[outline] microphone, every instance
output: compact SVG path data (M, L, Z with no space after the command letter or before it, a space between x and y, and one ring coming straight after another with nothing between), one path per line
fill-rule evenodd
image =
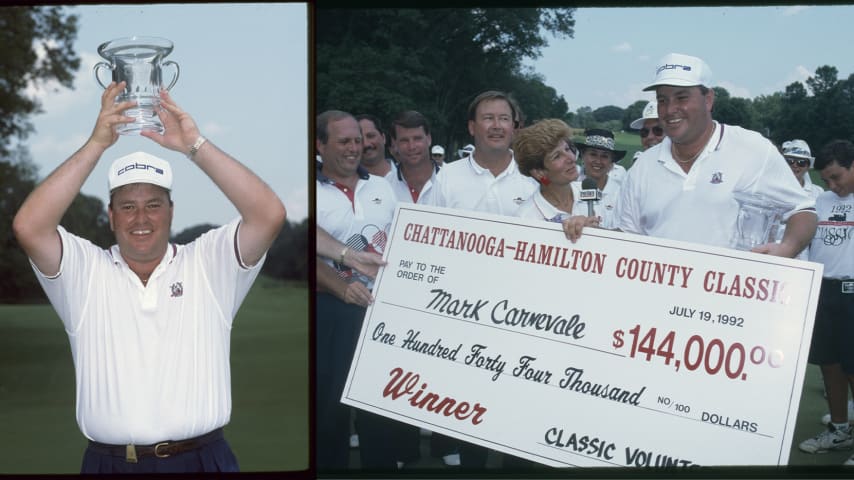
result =
M601 193L597 187L597 183L594 179L587 177L582 182L580 195L580 199L586 202L588 207L588 216L595 216L594 207L593 202L597 201L601 199Z

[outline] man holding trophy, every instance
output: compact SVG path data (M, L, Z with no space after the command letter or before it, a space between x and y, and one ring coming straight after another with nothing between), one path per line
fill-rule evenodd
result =
M16 215L13 226L17 239L31 260L35 274L63 323L70 341L76 379L76 417L80 430L90 441L82 462L82 473L118 473L238 471L237 461L223 435L222 427L229 422L231 410L230 335L234 316L258 274L267 251L286 220L285 206L267 184L250 170L201 136L195 121L175 103L161 86L153 109L163 128L124 128L137 121L126 112L144 105L137 99L123 100L120 93L133 90L125 80L117 81L115 77L102 94L101 107L93 132L85 144L32 191ZM106 251L60 227L61 218L102 156L119 139L118 129L150 138L154 143L188 157L221 189L241 216L184 246L169 243L173 209L171 197L172 169L167 161L139 151L115 160L109 171L110 201L107 212L117 244Z

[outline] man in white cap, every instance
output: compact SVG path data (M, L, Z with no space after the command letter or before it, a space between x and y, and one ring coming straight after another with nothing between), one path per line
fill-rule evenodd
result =
M619 229L627 232L732 248L739 208L737 196L749 193L761 198L764 203L781 210L788 227L781 242L771 241L753 248L754 252L794 257L808 245L816 230L815 202L798 184L776 147L757 132L713 121L714 90L709 87L711 72L709 66L700 58L676 53L666 55L656 66L654 82L644 89L656 91L658 114L666 136L660 146L644 151L628 174L621 188ZM581 233L579 225L571 228L565 224L565 231L569 240L576 240Z
M113 102L125 86L124 82L110 85L102 95L101 108L94 130L85 144L35 188L22 205L12 224L18 240L30 259L36 275L63 324L70 340L75 370L78 426L89 441L81 466L82 473L237 471L237 462L222 434L222 427L229 422L231 407L229 355L230 332L235 314L259 272L266 253L287 218L285 208L273 191L253 172L201 136L194 120L177 106L166 91L162 92L160 117L166 133L145 132L141 134L168 149L187 155L235 205L240 217L184 246L169 243L173 206L171 199L172 173L169 162L145 153L134 153L114 161L109 172L110 201L107 214L118 244L104 250L58 226L61 218L106 150L118 140L115 126L135 121L122 113L137 102Z
M664 131L658 117L657 101L650 101L645 106L642 112L642 116L630 123L630 128L639 130L639 134L641 139L642 150L635 153L633 158L633 162L637 159L641 152L647 150L653 146L658 144L664 139Z
M809 195L814 198L818 196L824 189L817 185L813 184L810 177L807 173L813 167L815 159L811 154L810 147L804 140L797 139L787 141L782 144L782 154L789 165L793 173L800 184Z
M445 152L444 148L440 145L434 145L431 149L431 157L434 162L441 168L444 163L445 156Z
M807 172L811 169L814 163L815 159L811 154L808 144L804 140L797 139L784 142L781 149L784 157L796 179L804 190L811 198L815 199L820 193L824 191L820 186L813 184ZM784 223L777 228L775 238L779 241L783 238L785 231L786 224ZM808 260L808 255L809 245L796 257L804 260Z

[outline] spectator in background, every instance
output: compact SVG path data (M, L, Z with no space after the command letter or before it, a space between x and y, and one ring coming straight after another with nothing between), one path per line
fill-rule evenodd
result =
M361 114L356 117L362 133L363 150L361 160L361 165L365 170L371 174L383 177L395 171L395 163L386 157L386 138L383 132L381 121L375 116L368 114Z
M530 196L536 188L536 183L530 178L520 174L510 146L521 114L515 102L508 94L497 91L489 91L479 94L468 107L468 130L474 139L474 147L466 157L445 166L440 172L438 178L445 206L512 216L520 204Z
M782 149L782 153L799 183L809 196L814 199L824 190L817 185L813 184L808 173L814 162L815 158L811 156L811 152L808 145L805 141L798 139L783 142ZM777 241L781 241L785 232L785 223L781 223L774 234ZM804 260L808 260L808 254L809 246L808 246L798 254L797 258Z
M440 145L434 145L431 149L431 157L434 162L440 167L444 164L445 154L444 148Z
M602 129L587 129L585 133L585 142L575 142L581 153L582 163L588 178L595 180L597 188L601 193L601 199L594 201L594 208L596 215L600 217L601 221L600 225L604 228L613 229L617 227L617 209L619 198L620 182L613 178L615 164L626 155L626 150L616 150L614 136L611 131Z
M514 215L520 204L526 200L536 189L536 181L520 173L510 146L516 129L522 116L517 104L508 94L498 91L486 91L475 97L468 107L468 130L474 140L474 146L467 156L442 168L438 176L444 206L461 209L505 215ZM481 469L485 467L489 449L466 442L460 442L460 462L463 469Z
M657 101L651 101L646 104L643 110L641 118L634 120L630 125L630 129L638 129L641 140L642 150L635 153L632 162L636 161L641 152L647 150L653 146L661 143L664 137L664 131L662 126L658 117Z
M349 462L350 408L340 401L367 306L372 300L373 279L344 266L348 249L382 253L396 204L394 193L386 180L370 174L360 164L363 149L360 123L349 113L332 110L316 116L316 150L322 159L316 171L316 209L317 225L346 247L337 259L318 257L316 264L316 396L316 464L319 472L344 471ZM393 471L397 468L396 459L382 438L383 421L370 412L359 411L360 456L362 468Z
M824 146L815 159L815 166L830 190L819 194L815 201L818 218L818 227L809 249L809 260L822 263L824 267L808 361L821 367L831 418L826 429L814 437L799 443L799 450L809 453L822 453L830 450L850 449L854 441L846 406L849 388L854 393L854 292L854 144L847 140L835 140ZM843 464L854 467L854 455Z

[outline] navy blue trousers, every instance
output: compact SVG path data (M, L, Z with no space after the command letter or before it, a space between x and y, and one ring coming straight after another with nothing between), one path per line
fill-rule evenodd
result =
M114 456L97 452L89 448L85 451L80 474L143 473L190 473L213 472L238 472L239 468L237 460L226 440L222 438L197 449L164 458L149 456L139 458L137 463L128 463L124 456Z
M347 471L349 461L350 407L340 402L366 310L361 307L346 303L331 294L317 293L315 314L316 328L316 409L315 413L316 429L316 467L319 472ZM418 428L360 409L356 416L356 428L359 435L359 450L361 469L368 471L396 471L396 461L411 461L416 459L419 438Z

